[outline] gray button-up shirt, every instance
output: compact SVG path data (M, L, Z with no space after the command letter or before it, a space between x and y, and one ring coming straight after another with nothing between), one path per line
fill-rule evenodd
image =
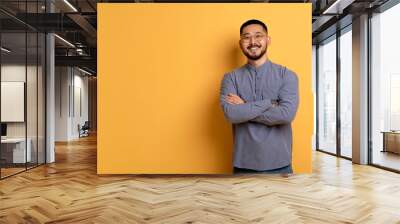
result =
M298 79L295 73L283 66L273 63L269 60L257 68L249 64L243 66L229 73L225 74L221 85L220 100L225 116L233 125L234 145L234 159L233 163L235 167L257 170L269 170L283 167L291 164L292 152L292 132L291 123L295 116L298 106L299 101L298 90ZM224 97L230 93L236 94L246 102L243 104L233 105L226 102ZM273 99L279 102L276 106L272 104Z

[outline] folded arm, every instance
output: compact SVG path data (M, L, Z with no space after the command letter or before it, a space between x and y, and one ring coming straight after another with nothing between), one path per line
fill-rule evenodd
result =
M223 110L225 116L230 122L234 124L246 122L251 120L261 115L265 111L272 106L270 99L264 100L259 101L247 102L239 104L233 104L229 103L226 99L229 94L233 94L238 95L237 90L230 74L225 74L221 84L220 95L220 103Z
M278 100L278 104L272 107L265 111L260 115L253 119L252 121L264 124L269 126L285 124L291 123L293 120L297 111L299 102L298 83L298 79L295 73L288 70L287 69L284 75L284 83L279 91Z

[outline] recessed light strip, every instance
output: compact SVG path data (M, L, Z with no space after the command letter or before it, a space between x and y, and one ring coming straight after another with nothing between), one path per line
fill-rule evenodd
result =
M65 39L60 36L56 34L53 35L68 45L74 48L75 48L75 45L74 45Z
M66 0L64 0L65 4L67 4L74 12L78 12L78 11L71 3Z
M93 74L89 72L78 67L77 66L78 70L79 70L84 73L90 75L90 76L93 75Z
M3 51L7 53L10 53L12 51L6 48L2 47L1 46L1 51Z

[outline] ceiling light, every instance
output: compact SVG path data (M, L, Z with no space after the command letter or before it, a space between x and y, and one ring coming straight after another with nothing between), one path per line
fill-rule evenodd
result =
M340 14L344 12L342 11L356 0L337 0L331 4L328 8L324 10L322 14Z
M83 49L79 48L77 48L76 51L78 55L83 55L84 54Z
M75 48L75 45L74 45L65 39L60 36L56 34L53 35L68 45L74 48Z
M74 12L78 12L78 10L69 2L67 1L69 0L64 0L64 1Z
M12 51L6 48L2 47L1 46L1 51L3 51L7 53L10 53Z

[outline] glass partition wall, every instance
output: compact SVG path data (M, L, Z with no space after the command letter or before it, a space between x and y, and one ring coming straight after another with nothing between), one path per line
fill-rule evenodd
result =
M400 34L397 29L400 18L400 3L385 11L373 15L371 19L371 75L370 116L370 137L372 142L370 152L370 162L374 165L384 168L400 172L400 72L400 67L399 58L400 46L399 42L400 38Z
M352 65L352 27L349 25L332 36L321 42L317 46L317 84L317 145L317 150L349 159L352 157Z
M340 92L339 90L340 98L340 152L341 156L348 158L352 158L352 38L351 25L341 31L340 42L339 56L340 74Z
M41 164L45 163L45 74L45 34L26 24L13 18L13 15L0 10L0 42L1 50L0 63L1 69L0 78L1 84L0 88L1 92L0 104L1 133L0 156L0 179L4 178L37 166ZM18 1L18 8L24 12L35 13L43 9L39 7L41 1Z
M329 153L336 154L336 131L337 133L336 124L336 80L337 76L336 71L336 36L332 36L320 44L317 51L318 57L318 91L318 140L318 149Z
M378 167L400 173L400 99L400 65L398 61L400 49L400 34L397 28L400 17L400 4L396 1L389 1L370 12L368 38L369 42L368 49L369 54L368 67L368 105L368 129L368 163ZM352 29L350 25L329 38L316 45L317 71L317 138L317 150L332 154L349 159L352 158L352 43Z

